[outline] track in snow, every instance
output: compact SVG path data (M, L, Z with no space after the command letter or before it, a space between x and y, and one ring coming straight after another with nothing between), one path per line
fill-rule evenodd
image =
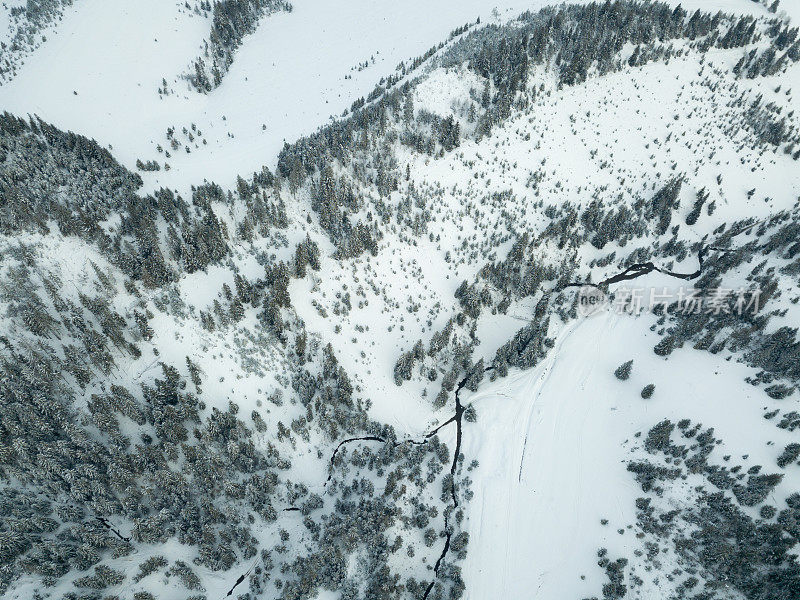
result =
M712 428L725 443L719 452L736 456L749 455L748 464L773 464L778 450L791 440L761 415L766 398L762 391L741 383L756 370L716 355L687 348L676 349L667 360L651 350L660 337L648 328L656 320L653 315L631 316L605 312L567 324L556 340L554 348L537 367L482 385L478 392L462 399L476 408L479 420L464 431L463 454L479 461L479 467L470 474L474 498L466 505L469 552L463 566L468 600L581 598L599 595L606 578L597 564L596 550L605 546L611 556L633 559L640 543L626 526L636 523L635 500L642 492L627 469L635 432L645 432L665 417L677 422L683 417ZM658 583L646 582L639 590L643 597L665 597L674 591L664 576ZM629 381L616 380L613 369L632 357L635 361ZM642 386L651 383L656 386L652 400L640 398ZM774 447L763 443L772 438Z

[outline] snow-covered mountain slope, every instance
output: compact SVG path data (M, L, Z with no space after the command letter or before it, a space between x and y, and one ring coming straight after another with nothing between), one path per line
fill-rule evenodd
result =
M37 50L24 56L24 65L0 89L0 108L18 115L34 114L62 129L78 132L112 148L119 161L133 171L137 160L159 162L163 170L143 173L148 190L163 186L182 190L205 179L232 188L237 175L247 176L267 164L271 169L283 144L311 132L371 93L381 78L403 72L398 65L410 66L413 60L446 41L448 33L466 24L500 22L550 2L510 0L489 5L479 1L438 3L354 2L336 3L307 0L292 3L292 11L279 11L262 18L254 32L244 37L221 84L205 94L197 90L187 78L193 75L193 61L206 46L212 15L195 1L189 3L146 0L135 5L117 0L77 0L63 7L63 17L51 24ZM762 16L770 14L764 6L747 0L683 1L686 10L729 10ZM173 138L179 146L171 148Z
M381 77L392 74L402 61L408 63L445 39L450 31L479 19L506 18L530 6L516 1L488 6L476 0L432 5L422 2L322 2L309 0L292 3L292 12L278 12L264 19L254 33L245 38L223 83L205 95L184 80L195 56L201 53L211 17L185 9L184 3L152 0L135 4L113 0L79 0L66 9L63 19L41 47L29 56L15 78L0 89L0 108L19 114L35 114L63 129L77 131L111 147L121 162L133 170L137 159L170 163L171 171L150 175L148 185L182 188L205 179L231 187L237 175L246 175L273 164L282 145L310 132L370 93ZM173 151L166 133L169 128L177 130L180 146ZM193 124L201 131L190 140L181 131ZM169 158L156 150L159 145L173 153Z
M147 7L77 0L0 92L7 113L0 118L0 385L0 593L7 598L473 598L795 598L798 593L798 385L800 132L796 116L800 47L790 8L735 0L686 5L621 2L533 9L519 16L482 5L292 4L292 11L264 9L253 32L241 36L226 73L203 94L183 78L208 37L211 9L159 2ZM589 317L582 303L589 282L609 303ZM707 302L700 311L685 308L693 292Z

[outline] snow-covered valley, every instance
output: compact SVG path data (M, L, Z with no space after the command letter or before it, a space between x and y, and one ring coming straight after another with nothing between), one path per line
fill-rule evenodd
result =
M543 1L410 3L231 0L222 3L96 0L38 3L13 0L0 14L0 266L0 598L74 600L326 599L661 598L792 600L800 595L800 340L800 168L798 9L793 3L739 0L554 4ZM606 301L593 315L583 310L587 292Z

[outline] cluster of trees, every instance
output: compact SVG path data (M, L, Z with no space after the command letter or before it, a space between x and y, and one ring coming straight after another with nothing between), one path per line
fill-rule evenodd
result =
M655 549L645 558L657 568L658 544L669 543L691 576L680 585L687 591L703 581L705 591L711 593L719 586L730 586L747 598L761 599L791 597L800 592L800 566L792 550L800 540L800 495L791 494L782 510L765 503L782 476L759 474L760 465L750 467L745 473L742 466L710 464L708 459L717 442L711 429L698 433L700 426L684 419L676 424L666 420L652 427L645 440L645 449L653 458L649 461L629 463L629 471L634 473L647 496L636 500L638 526L645 533L656 540L647 544ZM678 507L654 502L674 480L684 477L689 472L703 474L709 485L694 488L696 493ZM759 518L753 518L747 508L759 505ZM660 466L661 458L673 465L669 467ZM677 432L687 441L674 440ZM747 485L739 484L747 476Z
M407 381L411 379L414 366L416 362L424 359L424 349L421 339L411 350L402 354L397 361L394 367L394 380L397 386L401 385L403 381Z
M704 188L701 189L696 192L696 199L693 205L692 210L688 213L685 221L687 225L691 226L695 225L699 217L703 207L709 196L709 192Z
M320 371L316 375L311 372L313 365L302 365L304 359L298 358L301 365L292 378L291 385L305 411L304 421L301 425L302 430L313 424L332 441L346 435L354 435L359 432L364 432L369 435L385 437L386 433L380 425L369 420L363 406L354 396L354 387L349 375L338 363L331 345L327 344L322 350L322 362Z
M400 355L394 367L394 381L398 386L412 378L415 370L430 382L435 382L443 373L440 390L433 401L434 408L441 408L446 404L460 379L466 377L467 387L474 391L484 376L485 367L482 359L473 363L472 356L477 342L475 317L470 317L464 312L460 312L454 319L450 319L443 329L433 334L426 350L421 339L410 350Z
M687 311L678 303L666 307L665 311L671 322L653 351L665 356L688 342L696 349L702 349L717 353L725 349L739 353L745 361L761 371L757 383L773 384L764 390L775 398L784 397L793 391L800 379L797 361L800 356L800 343L797 339L797 329L789 325L768 325L780 315L769 309L770 300L780 297L780 276L773 267L764 268L771 259L794 258L797 251L796 237L800 231L800 212L794 210L777 213L757 228L755 236L745 243L737 233L753 227L752 219L731 224L717 239L715 247L723 249L712 252L705 260L702 275L692 283L704 295L711 295L715 289L724 284L725 276L750 263L754 263L747 276L750 292L744 295L742 309L714 310ZM781 268L791 274L791 264Z
M483 131L507 117L511 108L527 91L529 67L536 64L553 64L562 85L573 85L583 82L593 67L601 75L621 68L620 53L626 44L633 44L635 48L628 65L640 65L652 60L669 58L673 50L663 47L666 41L682 39L690 40L701 52L713 45L724 48L741 47L751 42L756 34L756 21L751 17L736 17L697 11L690 16L684 9L657 2L642 4L624 1L617 1L578 6L554 7L527 14L520 19L522 26L510 28L502 25L490 25L474 31L457 42L441 58L442 66L454 66L466 63L481 76L491 80L495 93L491 100L491 108L485 116ZM768 30L770 36L777 38L781 31L774 28Z
M59 130L36 117L26 120L4 112L0 118L0 193L4 200L0 208L0 231L7 236L27 229L47 233L47 221L54 220L63 234L76 234L95 239L101 235L98 224L113 212L123 209L143 182L137 174L130 173L115 160L108 151L84 136Z
M136 164L136 168L142 171L151 172L156 171L160 171L161 167L159 163L153 160L141 161L141 159L137 159Z
M214 570L227 570L240 559L254 556L257 545L247 526L254 513L267 522L277 519L272 503L278 484L278 467L286 466L271 443L266 453L255 447L250 429L238 418L235 404L224 412L214 409L204 422L200 416L201 403L186 388L186 383L175 368L162 364L163 376L136 395L117 385L108 393L91 395L86 421L75 407L72 392L57 358L41 349L24 354L4 354L0 436L3 482L0 492L3 501L27 508L15 511L17 517L0 523L2 556L0 586L3 590L22 573L40 575L45 581L57 579L73 569L81 571L97 565L97 573L84 581L87 587L102 587L109 582L100 563L105 557L129 555L136 544L158 544L175 537L182 543L199 547L198 563ZM109 518L124 523L125 536L105 525Z
M21 58L27 53L37 48L46 36L39 36L48 26L61 17L65 7L72 5L73 0L31 0L8 8L9 21L7 25L11 33L8 43L4 42L0 44L0 83L8 81L16 75L16 70Z
M128 357L137 358L154 333L148 322L154 315L141 303L134 311L119 314L116 278L125 276L114 268L94 265L94 277L72 295L53 268L40 265L38 249L20 244L9 249L0 289L8 329L0 353L0 504L17 505L0 524L0 594L19 577L29 573L50 586L73 570L86 571L74 584L82 589L99 590L120 583L121 574L108 568L104 560L124 556L144 544L161 544L172 538L198 549L195 564L222 571L255 555L258 546L249 529L253 521L275 522L280 472L290 466L272 443L255 447L252 431L237 416L238 409L232 402L227 411L213 409L204 417L205 405L199 398L202 372L187 358L188 382L175 367L162 363L162 376L129 388L106 380ZM120 228L132 232L148 223L148 209L175 228L176 239L184 244L173 268L200 268L191 258L214 253L225 238L210 239L198 228L204 224L186 216L205 212L209 230L223 232L209 205L226 198L215 185L195 189L192 208L164 189L122 215ZM265 294L287 304L290 270L282 263L267 270L265 280L255 285L236 274L236 299L251 302ZM366 423L363 408L348 400L353 388L341 368L335 374L340 412L359 413L347 423L352 430ZM319 248L308 237L297 246L294 272L319 266ZM177 577L187 589L196 589L200 582L188 564L177 562L165 575ZM140 579L162 566L160 562L144 563ZM260 433L268 430L265 421L252 419ZM185 226L194 238L182 240ZM127 288L134 298L140 295L134 286ZM86 396L85 409L75 398Z
M267 234L271 228L285 228L288 223L284 204L271 173L265 167L248 182L240 178L235 195L212 183L193 188L191 204L168 188L143 197L136 193L142 184L141 178L118 164L107 150L83 136L61 131L35 117L27 121L4 112L0 118L0 191L5 201L0 208L0 232L10 235L23 231L48 232L48 222L55 221L61 234L75 236L95 245L129 277L141 281L148 287L159 287L177 279L181 273L201 270L225 257L229 251L228 241L234 233L246 239ZM228 232L215 213L214 206L228 206L239 201L245 206L245 213L235 232ZM120 215L119 226L109 229L103 223L113 215Z
M349 213L358 212L363 205L363 201L359 199L352 186L345 178L336 178L329 164L320 173L319 181L312 187L312 209L318 213L320 226L329 234L331 240L337 249L335 254L337 258L343 259L355 257L366 251L373 255L377 255L377 240L381 236L374 223L364 224L359 220L353 223Z
M190 273L204 269L209 264L220 260L228 254L227 234L212 208L212 202L225 202L226 196L216 184L207 184L193 190L193 206L189 206L181 196L162 188L155 195L143 198L136 196L131 197L121 215L120 225L113 238L103 242L110 243L114 252L113 256L126 274L141 281L148 287L158 287L175 280L180 272ZM167 245L162 243L159 231L165 225L167 230Z
M524 369L533 367L545 356L553 344L553 340L548 337L550 315L548 310L549 297L543 297L538 303L531 323L523 327L507 342L497 349L492 364L497 375L502 377L506 375L509 367L513 366Z
M798 28L775 21L770 30L770 36L774 38L772 45L760 52L756 49L746 52L733 68L735 74L752 79L761 76L772 76L783 70L791 63L800 59L800 44L797 40Z
M796 131L790 120L790 115L781 115L782 110L772 102L764 103L761 94L751 102L746 102L744 95L739 98L739 103L745 106L743 124L760 144L768 148L775 148L784 145L784 150L787 154L791 154L794 160L800 159L800 132Z
M672 212L680 206L679 196L683 183L683 177L676 177L665 184L653 197L650 205L646 214L649 220L655 222L655 233L659 236L664 235L667 231L671 222L672 216Z
M204 55L195 60L192 73L188 76L189 81L198 91L208 92L218 87L233 61L235 51L241 44L244 37L256 30L260 18L278 11L292 11L292 5L287 0L215 0L212 6L209 1L204 8L212 11L212 22L209 37L205 42Z
M645 233L647 222L639 212L635 210L637 203L633 204L633 210L625 204L620 204L616 208L606 209L602 200L594 199L581 214L580 218L590 239L590 243L598 249L602 249L610 242L616 242L623 248L631 238L640 237ZM661 219L668 223L671 218L670 206L663 206ZM654 208L657 201L655 197L653 201Z
M310 550L299 555L282 570L286 578L280 582L281 598L300 600L313 597L323 589L341 591L345 598L373 597L383 599L421 597L429 586L435 590L430 598L460 598L464 590L459 567L444 562L438 567L436 583L417 580L413 575L404 580L397 570L399 565L393 557L404 548L407 557L416 557L418 543L424 552L447 534L451 535L450 549L462 558L468 541L466 532L454 533L446 518L454 508L447 507L442 515L436 501L436 481L446 488L449 475L442 477L445 465L450 462L450 452L435 436L423 442L398 441L390 428L383 428L382 435L370 437L372 445L361 445L358 438L351 440L352 445L340 447L331 464L331 476L327 484L327 495L336 497L332 511L324 515L320 524L313 518L323 503L315 501L304 524L316 543ZM445 532L438 533L434 527L445 516ZM382 494L376 492L375 477L384 482ZM360 557L357 566L348 568L355 553ZM307 501L300 510L305 513Z
M607 600L618 600L624 598L627 594L628 589L624 582L625 578L624 568L628 565L628 559L622 558L612 561L608 556L607 549L601 548L597 553L598 559L598 566L604 569L609 582L603 585L603 598Z
M212 311L200 311L200 321L203 328L210 331L237 323L244 318L247 307L260 308L258 316L260 325L267 331L272 333L284 344L288 342L289 327L285 324L282 309L291 308L291 299L288 292L288 287L292 277L304 278L308 267L315 271L320 270L320 251L318 245L308 236L296 245L292 263L264 259L262 263L264 267L264 276L252 282L239 272L234 274L234 292L226 282L218 298L214 300ZM297 353L302 362L305 358L305 343L306 335L304 330L297 335Z

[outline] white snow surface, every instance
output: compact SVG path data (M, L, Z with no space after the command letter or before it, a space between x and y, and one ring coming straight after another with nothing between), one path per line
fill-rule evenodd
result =
M687 348L675 351L667 360L651 352L659 337L646 329L652 318L621 315L609 311L565 325L548 357L533 370L512 372L508 377L486 384L464 401L477 407L478 423L466 424L462 449L467 457L480 461L469 511L470 550L463 566L468 599L511 598L581 598L596 595L603 583L603 571L594 565L598 548L607 547L612 560L618 556L633 557L639 543L627 526L636 523L635 499L643 493L626 466L632 457L626 447L635 432L645 433L665 417L675 422L685 418L712 428L726 444L714 450L714 455L748 456L744 466L772 464L793 435L762 418L764 403L775 404L759 390L743 384L743 379L756 371L717 355ZM639 597L664 598L675 592L663 576L659 586L646 581ZM630 380L616 380L613 369L633 357L634 363ZM656 390L651 400L642 400L640 390L651 382ZM791 484L777 488L774 501L783 502Z

